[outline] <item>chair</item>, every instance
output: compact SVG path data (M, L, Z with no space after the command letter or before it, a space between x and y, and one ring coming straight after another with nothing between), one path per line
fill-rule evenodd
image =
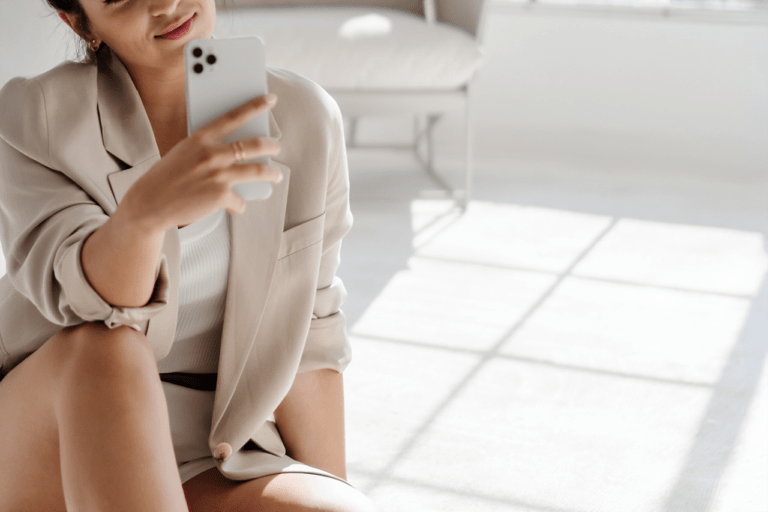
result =
M472 183L472 166L470 89L483 60L482 38L486 0L334 0L322 1L300 0L226 0L229 10L218 0L221 10L214 33L217 37L257 35L264 40L268 65L287 69L306 76L321 85L337 102L343 115L350 119L347 147L402 149L411 150L427 174L464 211L470 198ZM435 170L433 128L446 112L458 109L465 110L465 189L454 190ZM414 137L411 145L360 145L356 141L357 120L365 115L406 114L414 116ZM426 146L426 156L422 156L422 145Z

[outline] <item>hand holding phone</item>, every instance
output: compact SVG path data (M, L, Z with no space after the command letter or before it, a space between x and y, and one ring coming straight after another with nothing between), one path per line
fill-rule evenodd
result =
M279 153L280 147L277 141L269 138L268 112L275 104L268 102L263 50L260 39L253 37L193 40L185 45L188 138L182 140L131 187L121 203L134 222L152 230L165 230L172 226L186 225L207 217L224 207L232 214L245 212L247 200L267 199L272 192L271 183L279 182L282 173L272 165L269 157Z
M267 88L264 49L261 39L255 36L216 39L197 39L187 42L184 47L188 132L189 136L238 106L268 93ZM262 137L269 137L269 121L267 112L262 112L229 134L222 142L227 143ZM233 188L245 200L267 199L271 194L271 184L263 181L240 183ZM250 158L241 162L271 164L267 156Z
M126 193L118 209L125 212L131 223L144 230L163 232L173 226L187 225L207 217L223 207L232 214L245 212L246 201L233 191L234 186L247 182L277 183L283 178L279 168L260 162L245 164L238 163L237 154L263 159L278 154L281 148L277 140L259 137L245 140L236 144L222 142L235 131L256 116L266 114L275 104L268 101L268 96L261 96L239 106L181 141L148 171L138 179Z

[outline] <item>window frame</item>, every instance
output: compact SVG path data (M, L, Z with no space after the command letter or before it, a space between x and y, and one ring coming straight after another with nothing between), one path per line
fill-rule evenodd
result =
M662 0L648 5L642 5L642 0L489 0L493 9L497 11L527 12L545 14L559 14L650 19L668 19L672 20L735 24L760 25L768 25L768 0L667 0L667 5L662 5Z

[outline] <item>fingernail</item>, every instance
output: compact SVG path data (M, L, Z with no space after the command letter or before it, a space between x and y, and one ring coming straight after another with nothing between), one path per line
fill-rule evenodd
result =
M267 103L271 104L275 104L277 100L276 94L270 93L266 95L266 99Z

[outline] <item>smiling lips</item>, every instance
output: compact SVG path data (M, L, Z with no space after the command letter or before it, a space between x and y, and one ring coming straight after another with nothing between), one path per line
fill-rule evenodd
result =
M154 37L158 38L173 39L178 39L184 36L189 30L191 26L192 22L196 15L196 13L184 23L176 28L161 35Z

